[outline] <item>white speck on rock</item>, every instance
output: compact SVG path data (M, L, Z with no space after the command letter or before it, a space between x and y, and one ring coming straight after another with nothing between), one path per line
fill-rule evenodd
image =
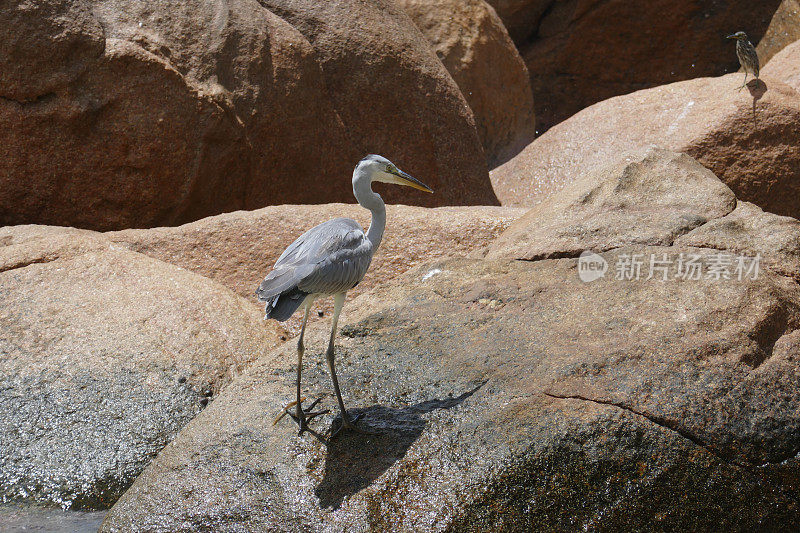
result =
M435 268L426 273L422 278L423 282L427 280L433 276L438 274L442 272L442 270L437 268Z
M680 122L684 120L691 109L695 103L694 101L690 101L684 105L684 107L679 115L673 122L669 127L667 131L667 135L673 134L677 128Z

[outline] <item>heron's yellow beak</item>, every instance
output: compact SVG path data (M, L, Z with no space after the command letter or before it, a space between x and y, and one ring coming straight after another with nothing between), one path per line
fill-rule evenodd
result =
M396 183L400 185L408 186L425 192L431 193L435 192L432 189L420 181L399 169L396 169L396 172L392 172L398 179Z

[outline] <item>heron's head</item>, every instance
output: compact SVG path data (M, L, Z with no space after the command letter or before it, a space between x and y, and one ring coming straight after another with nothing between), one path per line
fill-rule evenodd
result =
M358 175L365 175L369 177L371 182L378 182L389 183L412 187L426 192L433 193L432 189L420 181L399 169L387 159L379 155L371 154L362 159L357 166L354 175L354 181Z
M745 32L741 31L740 31L733 34L727 36L728 39L735 39L741 41L745 41L747 40L747 36Z

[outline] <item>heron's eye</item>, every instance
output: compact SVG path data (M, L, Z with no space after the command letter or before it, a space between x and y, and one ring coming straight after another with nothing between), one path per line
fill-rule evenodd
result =
M395 174L397 171L394 165L390 164L388 165L387 166L387 172Z

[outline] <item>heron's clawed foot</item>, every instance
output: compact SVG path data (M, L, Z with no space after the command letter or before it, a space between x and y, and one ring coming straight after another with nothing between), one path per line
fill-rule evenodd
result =
M376 432L371 431L357 427L355 423L364 417L363 413L352 418L345 412L343 412L339 426L336 429L332 430L328 438L331 439L340 434L343 429L364 435L377 435Z
M304 410L301 403L307 398L301 398L300 403L296 401L291 402L284 407L279 415L273 420L273 425L277 424L282 418L288 414L299 426L299 431L298 435L302 435L308 428L308 423L316 417L331 412L328 410L312 411L315 406L324 398L320 397L316 399ZM291 411L294 407L294 412Z

